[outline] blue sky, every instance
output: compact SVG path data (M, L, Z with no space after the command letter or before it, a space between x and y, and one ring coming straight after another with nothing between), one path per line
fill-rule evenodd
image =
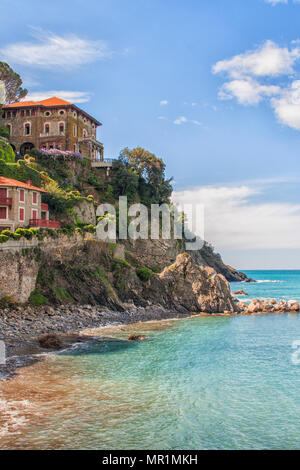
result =
M224 256L225 261L240 268L300 268L300 200L299 196L300 166L300 38L299 24L300 3L295 1L235 0L150 0L83 0L40 2L32 0L1 0L0 60L5 60L23 76L33 98L40 98L54 91L72 101L103 122L97 138L104 143L106 157L117 156L122 148L140 145L154 152L166 161L168 175L174 177L176 201L204 202L206 209L206 236Z

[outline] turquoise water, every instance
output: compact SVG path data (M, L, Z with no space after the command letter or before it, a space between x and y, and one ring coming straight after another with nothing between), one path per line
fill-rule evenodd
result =
M300 271L286 270L287 271L272 270L266 270L262 271L244 271L247 275L249 277L258 281L257 283L231 283L232 291L236 291L242 289L249 294L249 300L256 298L266 299L270 298L274 298L277 300L283 299L288 300L296 300L300 302ZM242 300L246 300L244 296Z
M292 362L292 343L300 338L300 314L282 315L223 317L201 317L171 322L159 322L126 329L114 335L114 339L99 344L85 345L76 350L51 357L47 361L25 369L25 375L8 383L0 390L5 398L6 415L9 416L9 407L20 410L14 426L8 425L0 438L0 448L86 449L298 449L300 445L300 366ZM283 293L296 299L300 289L300 273L269 272L248 274L256 278L283 281L278 283L242 284L243 288L256 297L283 297ZM149 340L133 344L123 340L136 329L149 335ZM234 290L240 286L234 283Z

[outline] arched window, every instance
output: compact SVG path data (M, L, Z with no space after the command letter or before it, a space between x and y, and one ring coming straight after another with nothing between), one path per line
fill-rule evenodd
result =
M31 123L25 123L24 126L24 135L30 135L31 133Z
M59 125L59 133L60 135L64 135L65 127L65 126L64 122L60 122Z
M45 123L44 126L44 133L49 134L50 132L50 125L49 123Z
M83 129L83 138L86 138L87 137L87 133L86 129Z

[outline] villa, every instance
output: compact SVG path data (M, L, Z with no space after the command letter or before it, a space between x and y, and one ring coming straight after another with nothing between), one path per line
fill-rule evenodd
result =
M97 141L96 135L97 129L102 124L90 115L73 104L65 100L56 97L52 97L41 101L28 101L18 102L3 106L0 118L0 125L7 127L10 133L10 142L15 152L24 155L33 149L41 150L58 149L66 151L79 152L90 159L95 166L105 166L104 157L104 148L102 143Z
M43 203L41 199L42 193L46 193L43 189L33 186L29 180L25 183L12 179L0 176L0 232L5 229L8 229L12 231L20 227L44 227L59 228L59 222L49 220L49 214L48 205Z

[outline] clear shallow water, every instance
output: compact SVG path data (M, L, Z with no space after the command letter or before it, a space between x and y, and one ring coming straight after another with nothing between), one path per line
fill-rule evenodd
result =
M74 351L48 357L47 361L25 368L20 376L0 385L0 448L37 449L300 449L300 366L292 363L292 342L300 339L300 314L282 315L223 317L197 317L180 321L158 322L127 327L118 332L106 330L113 339L99 344L85 345ZM240 286L255 297L299 298L300 284L300 273L251 272L251 277L284 281L276 283L244 284ZM149 337L148 341L133 344L125 341L129 333L135 331L146 333ZM239 288L239 284L233 284L234 291Z

